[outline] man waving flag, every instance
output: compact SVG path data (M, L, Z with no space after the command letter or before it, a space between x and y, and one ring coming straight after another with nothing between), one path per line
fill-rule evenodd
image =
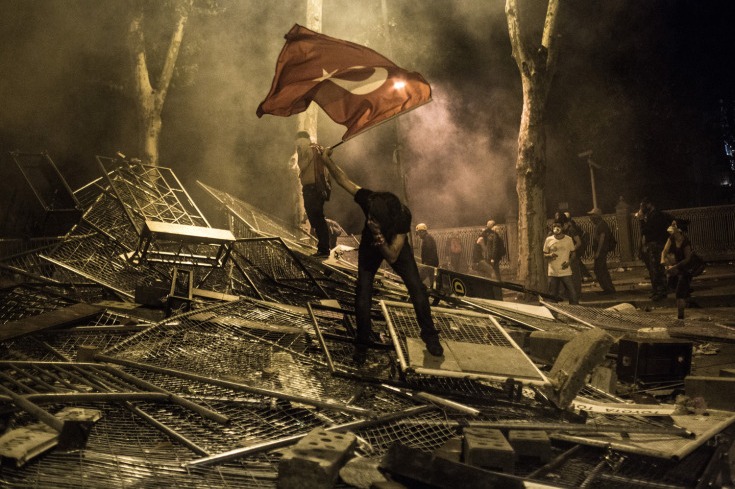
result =
M316 102L332 120L348 128L341 140L346 140L365 130L406 111L431 101L431 88L420 74L402 69L383 56L366 47L320 34L296 24L285 36L286 42L277 60L276 70L270 91L257 110L258 118L265 114L285 116L303 112L312 101Z

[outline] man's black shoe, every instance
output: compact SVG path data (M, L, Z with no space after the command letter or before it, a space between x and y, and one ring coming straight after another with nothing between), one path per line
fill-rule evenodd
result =
M311 255L312 257L319 258L326 258L330 256L330 254L327 250L327 252L317 252Z
M432 336L425 339L425 343L427 349L431 355L439 357L443 355L444 350L439 340L438 336Z

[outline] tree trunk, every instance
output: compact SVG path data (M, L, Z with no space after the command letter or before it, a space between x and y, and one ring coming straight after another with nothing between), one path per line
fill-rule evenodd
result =
M523 107L519 131L517 160L516 164L518 204L518 278L528 289L541 291L546 289L546 273L542 250L546 232L546 214L544 193L546 170L546 143L544 115L549 88L555 67L556 55L554 47L556 39L555 33L559 0L549 0L541 44L531 42L528 34L522 31L519 16L518 0L506 0L506 13L513 56L518 66L522 81Z
M145 38L143 28L143 15L140 11L133 17L130 24L128 41L133 60L133 78L135 94L135 101L138 125L138 157L146 164L157 165L159 161L159 140L162 127L161 115L167 92L171 82L179 52L188 15L183 9L177 9L177 20L159 79L158 88L154 88L151 82L145 54Z
M518 142L518 154L516 166L517 178L516 186L519 210L518 221L519 250L518 277L522 278L526 288L534 290L545 290L545 266L542 249L546 233L546 216L544 190L546 169L545 156L546 145L543 121L543 100L539 100L539 94L528 81L524 81L523 86L524 100Z

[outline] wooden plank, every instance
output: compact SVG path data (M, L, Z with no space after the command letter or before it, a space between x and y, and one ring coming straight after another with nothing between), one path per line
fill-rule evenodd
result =
M205 227L153 221L146 221L143 234L149 233L159 239L178 241L184 241L202 243L231 243L237 240L230 230Z
M0 341L18 337L46 329L76 324L94 317L105 310L103 308L89 304L83 303L79 303L64 308L0 325Z

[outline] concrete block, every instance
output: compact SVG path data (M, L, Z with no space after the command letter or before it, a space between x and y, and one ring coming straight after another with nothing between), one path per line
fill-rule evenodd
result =
M561 332L534 331L529 334L527 345L529 356L535 360L547 364L552 365L565 345L574 338L575 332L559 331Z
M521 457L538 458L543 464L551 460L551 442L546 432L539 430L508 430L508 442L513 448L517 457Z
M735 411L735 377L716 377L694 376L687 376L684 380L686 395L691 398L702 397L709 408L720 410Z
M457 437L448 439L441 447L435 450L434 456L444 458L456 462L461 462L462 458L463 442L461 438Z
M616 370L614 366L606 365L599 365L593 369L590 381L591 385L607 393L615 394L617 390L617 385L618 379Z
M551 368L548 377L552 385L552 389L545 389L549 399L562 409L566 409L571 403L585 383L587 375L597 366L601 364L614 342L613 337L603 330L596 328L575 334L574 338L565 345Z
M283 455L278 468L278 478L277 487L281 489L324 489L333 487L338 476L339 470L345 462L356 445L356 436L351 433L345 433L329 432L319 428L311 431L295 445Z
M510 474L514 474L515 453L512 447L508 442L500 430L495 429L467 428L464 431L464 437L463 452L465 463L469 465L500 471Z

